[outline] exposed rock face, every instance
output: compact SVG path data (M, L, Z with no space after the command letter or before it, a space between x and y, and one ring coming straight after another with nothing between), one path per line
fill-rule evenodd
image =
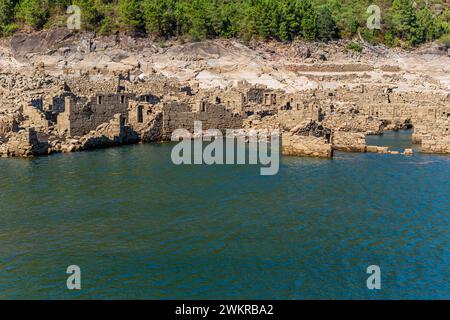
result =
M9 133L6 137L6 142L0 145L0 153L2 157L30 157L44 155L48 154L49 144L45 142L39 142L36 131L33 129L28 129L26 130L22 130L17 133Z

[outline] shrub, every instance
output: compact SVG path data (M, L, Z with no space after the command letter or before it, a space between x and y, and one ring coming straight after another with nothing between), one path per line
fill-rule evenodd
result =
M450 33L448 33L442 36L441 37L438 41L440 44L448 48L450 48Z
M346 45L346 49L351 50L357 52L362 52L363 48L359 43L357 43L351 42L353 43L349 43Z
M0 34L4 36L9 36L13 34L17 31L19 30L19 26L17 24L13 23L3 26L0 30Z

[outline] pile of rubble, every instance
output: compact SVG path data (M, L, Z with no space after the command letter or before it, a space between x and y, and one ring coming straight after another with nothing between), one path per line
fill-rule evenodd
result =
M358 132L363 133L367 135L377 135L383 133L384 127L384 122L371 116L354 114L350 112L347 113L337 113L330 115L324 119L324 125L331 128L335 131L354 132Z

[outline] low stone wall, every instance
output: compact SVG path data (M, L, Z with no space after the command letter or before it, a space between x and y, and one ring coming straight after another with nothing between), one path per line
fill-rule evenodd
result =
M333 150L331 144L329 144L327 140L321 137L307 136L301 136L286 133L282 135L282 154L288 156L305 156L327 158L331 158L333 155Z

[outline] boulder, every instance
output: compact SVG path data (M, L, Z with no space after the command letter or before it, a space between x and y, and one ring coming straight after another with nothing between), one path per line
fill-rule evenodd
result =
M410 149L405 149L403 154L406 156L412 156L414 154L413 149L412 149L408 148Z

